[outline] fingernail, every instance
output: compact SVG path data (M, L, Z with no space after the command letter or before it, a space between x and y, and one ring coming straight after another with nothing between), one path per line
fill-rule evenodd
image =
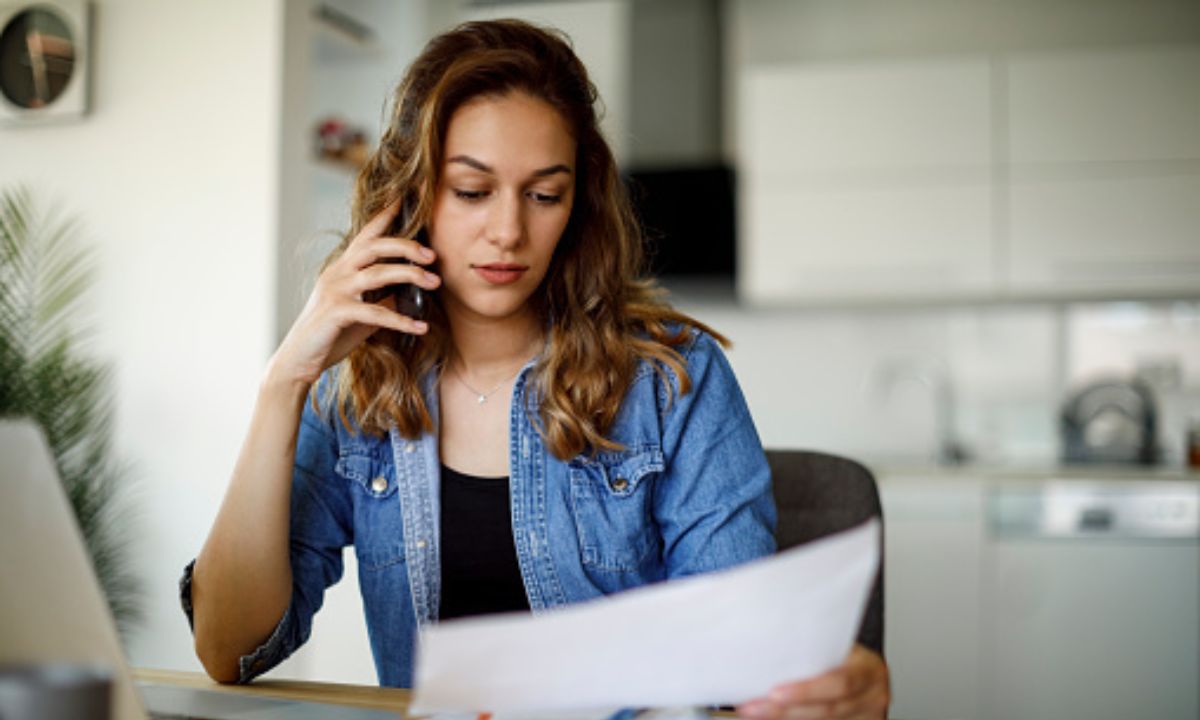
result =
M421 247L421 255L426 259L432 260L435 256L433 250L427 247Z
M424 275L426 280L431 283L436 283L439 281L439 277L435 273L425 272Z
M414 329L421 332L425 332L428 328L428 324L423 321L416 321L414 324Z

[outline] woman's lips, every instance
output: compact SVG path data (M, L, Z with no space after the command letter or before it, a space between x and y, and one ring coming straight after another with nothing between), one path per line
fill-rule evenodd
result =
M486 281L494 285L506 285L518 281L528 269L527 266L505 263L492 263L484 265L472 265L473 270Z

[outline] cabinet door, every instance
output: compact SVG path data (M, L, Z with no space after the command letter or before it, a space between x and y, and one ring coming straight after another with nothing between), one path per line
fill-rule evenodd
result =
M957 474L949 481L882 477L880 486L885 522L885 650L892 675L893 702L890 713L897 717L944 718L980 717L980 561L983 551L983 482Z
M1096 49L1015 56L1008 64L1011 196L1007 273L1010 291L1017 296L1104 297L1194 294L1200 286L1200 81L1200 47L1165 47Z
M739 192L739 289L744 298L759 303L772 303L986 296L993 291L989 65L983 58L944 58L912 61L751 67L742 75L738 141L743 158Z
M985 614L984 649L984 718L1123 720L1127 718L1195 718L1200 710L1197 691L1200 589L1200 554L1194 541L1108 541L1101 539L1086 541L1005 540L989 543L984 586L990 611Z

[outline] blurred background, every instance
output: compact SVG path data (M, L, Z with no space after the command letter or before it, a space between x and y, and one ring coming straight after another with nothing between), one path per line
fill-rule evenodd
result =
M887 648L894 675L894 715L902 717L1196 717L1200 709L1200 552L1197 548L1200 420L1200 2L1176 0L592 0L513 3L457 0L94 0L75 58L89 87L76 111L40 116L18 109L0 117L0 188L20 183L76 216L99 265L81 324L92 329L94 353L114 367L117 449L134 466L137 506L134 555L147 589L145 618L127 640L135 665L199 670L175 591L178 573L200 548L235 458L265 362L303 303L318 265L346 228L355 166L376 143L392 88L432 34L469 18L516 16L554 25L570 34L604 100L604 127L651 235L654 263L676 304L731 336L731 358L766 446L844 453L869 465L879 479L887 525ZM330 595L308 646L277 672L282 676L374 683L349 552L346 578Z

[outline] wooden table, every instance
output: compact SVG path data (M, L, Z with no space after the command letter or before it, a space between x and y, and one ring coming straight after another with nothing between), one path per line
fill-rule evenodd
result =
M135 669L133 673L135 680L144 682L294 700L358 707L396 712L404 717L412 696L409 690L358 685L292 680L278 680L259 678L249 685L225 685L216 683L203 673L165 670ZM735 718L735 713L719 712L711 715L716 718Z
M402 714L406 712L411 698L410 690L358 685L290 680L257 679L250 685L225 685L216 683L203 673L165 670L135 669L133 673L136 681L225 692L393 711Z

